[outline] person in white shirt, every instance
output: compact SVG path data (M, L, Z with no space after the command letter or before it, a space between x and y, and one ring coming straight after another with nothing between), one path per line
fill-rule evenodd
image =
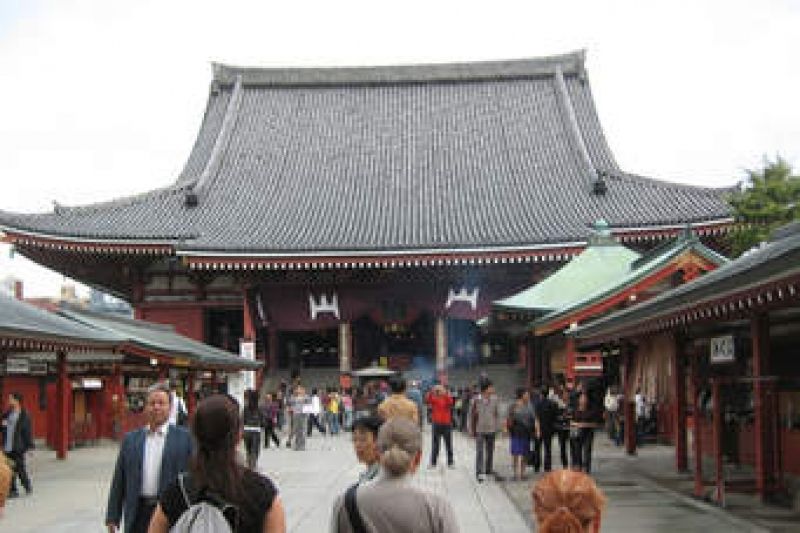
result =
M185 422L188 417L188 412L184 400L177 392L177 388L173 385L170 393L171 399L168 423L172 425L185 425Z
M307 426L307 436L310 437L314 426L318 429L319 432L325 434L326 432L325 428L320 421L320 415L322 411L322 406L320 398L318 394L318 391L315 387L312 391L311 400L311 406Z
M617 427L617 421L619 406L619 399L614 387L608 387L604 401L604 405L606 413L606 420L608 435L610 440L615 441L616 439Z
M186 471L192 451L192 439L185 428L169 424L171 397L167 384L159 383L148 389L145 411L147 426L128 433L121 444L109 493L105 522L109 533L116 533L124 515L125 533L142 533L146 532L162 491L176 479L179 473Z
M647 417L647 406L646 399L640 388L638 387L634 398L637 435L637 443L641 444L641 438L644 432L644 428Z

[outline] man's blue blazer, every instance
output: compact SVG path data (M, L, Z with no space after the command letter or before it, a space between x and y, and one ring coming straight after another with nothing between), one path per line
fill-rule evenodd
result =
M106 523L120 524L124 512L126 532L134 522L142 485L142 470L146 432L146 427L129 432L125 437L120 448L109 493L106 517ZM193 447L190 433L183 427L169 425L164 446L158 488L159 495L177 478L179 473L186 471Z

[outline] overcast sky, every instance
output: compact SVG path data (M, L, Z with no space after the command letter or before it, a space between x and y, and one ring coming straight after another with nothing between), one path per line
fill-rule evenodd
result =
M194 141L206 101L212 61L247 66L310 66L371 65L525 58L586 49L589 78L605 133L620 165L628 171L661 179L706 186L730 186L743 178L744 169L759 167L764 156L781 155L796 167L800 166L800 2L791 0L659 1L467 1L419 0L389 1L313 0L241 2L223 1L0 0L0 209L23 212L50 211L53 200L66 205L83 204L161 187L176 179ZM25 278L26 296L56 294L62 277L44 274L0 248L0 279L10 273Z

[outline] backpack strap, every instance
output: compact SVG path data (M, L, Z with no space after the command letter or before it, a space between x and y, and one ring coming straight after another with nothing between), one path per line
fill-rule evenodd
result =
M218 508L230 525L233 531L238 531L240 526L240 521L239 508L236 506L227 502L215 493L202 490L196 497L197 501L205 501ZM187 510L192 507L193 503L190 494L194 492L194 488L190 477L185 471L178 474L178 482Z
M191 500L188 494L188 491L186 487L186 472L181 472L178 476L179 487L181 491L187 509L192 506Z
M347 511L348 517L354 532L355 533L367 533L366 527L358 510L356 498L356 491L359 485L357 482L346 490L344 501L345 507Z

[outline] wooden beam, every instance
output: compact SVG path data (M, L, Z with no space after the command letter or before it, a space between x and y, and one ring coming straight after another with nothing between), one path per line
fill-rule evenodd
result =
M676 335L675 340L675 349L672 361L672 380L674 396L673 409L673 418L674 430L673 432L675 448L675 462L676 468L680 473L688 470L687 438L686 423L686 385L685 362L685 343L682 338Z
M713 409L712 432L715 472L715 499L718 504L724 507L725 503L725 491L724 468L722 454L722 434L723 428L721 399L721 385L719 379L714 378L712 381L712 397Z
M769 375L771 359L769 337L769 319L767 314L758 314L751 319L752 361L754 407L754 437L756 489L761 498L766 498L773 489L776 473L773 469L775 463L773 455L776 451L776 441L773 421L774 413L771 405L774 399L774 384L766 379Z
M621 347L623 366L623 379L624 401L622 406L624 422L624 441L626 453L630 455L636 455L637 433L635 411L635 403L633 400L634 391L633 386L633 346L629 343L624 343Z
M700 389L698 363L696 354L692 354L690 361L690 375L693 421L693 451L694 473L694 487L693 492L695 497L702 497L704 491L702 449L702 417L699 397Z
M57 369L56 392L57 396L56 401L57 406L55 447L57 459L64 460L67 456L67 452L69 444L69 434L71 417L70 414L70 403L72 390L67 371L66 352L60 350L57 354Z

